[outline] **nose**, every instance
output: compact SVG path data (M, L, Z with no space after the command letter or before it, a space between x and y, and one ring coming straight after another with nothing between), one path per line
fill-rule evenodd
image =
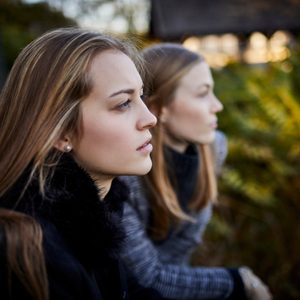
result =
M150 129L151 128L155 126L157 122L157 118L150 112L148 108L142 100L141 102L141 107L140 114L138 119L137 126L138 130Z
M213 113L217 113L223 110L223 105L218 98L214 95L213 96L212 109Z

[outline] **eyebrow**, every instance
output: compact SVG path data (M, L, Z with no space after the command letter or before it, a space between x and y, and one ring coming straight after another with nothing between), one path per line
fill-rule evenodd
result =
M116 92L115 92L108 97L110 98L116 96L120 94L125 94L123 93L128 94L132 94L134 93L134 89L124 89L120 90Z

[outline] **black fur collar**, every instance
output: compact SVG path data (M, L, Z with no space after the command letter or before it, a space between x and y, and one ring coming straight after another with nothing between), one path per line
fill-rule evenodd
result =
M73 250L75 255L86 262L91 262L98 258L113 257L118 256L124 235L121 229L121 220L123 201L127 194L126 188L118 179L114 179L111 189L103 201L99 200L97 188L90 176L81 168L80 168L69 155L64 155L54 173L45 190L45 198L39 193L37 181L33 180L16 207L15 203L15 199L19 196L26 181L26 176L22 176L15 186L1 199L1 206L15 209L31 215L40 220L47 220L55 225L66 241L69 247Z

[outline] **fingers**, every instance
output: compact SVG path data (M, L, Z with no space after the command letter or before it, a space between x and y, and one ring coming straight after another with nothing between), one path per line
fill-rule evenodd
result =
M243 281L245 288L246 294L249 299L250 300L271 300L272 296L270 292L268 287L252 272L252 270L246 267L239 268L239 272Z

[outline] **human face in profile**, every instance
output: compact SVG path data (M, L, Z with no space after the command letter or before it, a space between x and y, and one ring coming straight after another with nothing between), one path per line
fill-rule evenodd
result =
M95 57L92 62L90 68L89 75L91 79L93 88L88 97L81 103L82 121L82 129L83 133L79 141L72 145L75 158L88 172L100 180L109 180L118 175L142 175L147 173L151 169L152 163L150 158L150 154L152 150L150 128L156 124L156 118L147 108L141 98L143 90L143 84L140 76L134 64L130 58L122 52L115 50L106 50Z
M223 109L221 102L215 97L213 90L214 83L209 66L206 62L201 61L194 66L182 77L176 90L173 101L162 109L161 119L164 127L165 136L165 142L171 147L180 152L184 152L187 147L190 143L201 144L206 144L211 143L214 139L217 126L217 113Z

